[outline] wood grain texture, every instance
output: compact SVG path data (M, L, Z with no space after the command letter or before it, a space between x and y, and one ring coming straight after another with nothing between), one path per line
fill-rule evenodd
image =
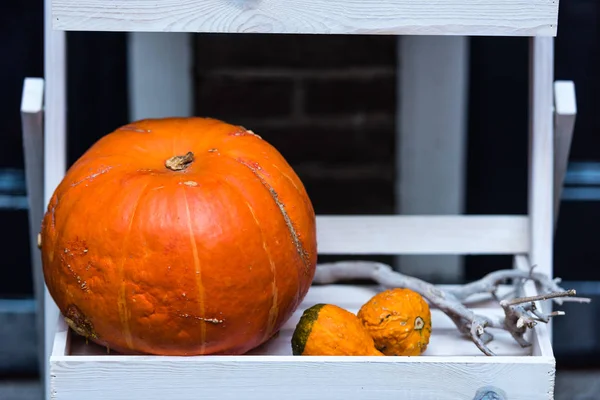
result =
M67 332L64 323L60 324L55 351L51 359L52 390L53 398L59 400L94 399L197 399L200 392L205 399L259 399L270 398L307 399L323 398L323 392L330 399L376 399L389 398L414 399L474 399L476 391L488 385L503 390L507 399L548 399L553 382L554 362L551 357L529 357L529 349L522 349L506 334L495 331L497 357L486 357L468 340L461 337L448 318L438 310L433 310L433 329L430 347L422 357L295 357L291 355L290 337L303 309L320 302L334 303L354 312L377 291L375 287L346 285L326 285L312 287L300 308L283 328L279 336L245 356L168 357L107 355L106 350L93 344L87 344L80 338ZM478 309L483 313L498 313L497 309Z
M320 254L455 254L517 254L529 252L529 221L527 216L474 216L470 215L420 216L391 215L389 216L317 216L317 227L318 250Z
M555 36L557 31L559 0L446 0L442 2L430 2L418 0L205 0L163 0L159 2L152 0L53 0L53 28L64 30L129 31L227 32L244 33L309 33L332 34L387 34L452 35Z
M200 363L193 360L155 359L141 358L125 363L117 359L85 362L79 361L59 361L52 364L52 391L54 400L128 400L132 399L161 400L167 399L186 400L208 399L213 400L256 400L283 398L291 400L327 399L376 400L386 399L421 400L437 400L476 399L476 392L487 387L497 388L506 394L506 400L545 400L552 398L550 393L553 381L550 377L553 368L551 362L541 358L530 363L521 363L508 360L504 363L490 363L462 360L456 361L428 360L421 362L395 362L386 358L378 360L349 357L345 359L329 359L311 358L299 363L286 356L280 360L268 360L253 358L243 361L237 359L226 362L208 359Z
M531 264L536 265L536 270L553 277L553 250L554 228L554 179L555 149L553 101L554 63L554 38L530 38L530 77L529 81L530 99L530 119L529 180L528 191L531 243L529 257ZM552 302L543 302L542 306L543 312L550 312L552 308ZM550 320L548 330L551 338L552 333Z

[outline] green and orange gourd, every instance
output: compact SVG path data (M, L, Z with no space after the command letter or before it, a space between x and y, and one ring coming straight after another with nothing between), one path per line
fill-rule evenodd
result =
M384 356L381 352L376 349L373 340L356 315L338 306L330 304L317 304L304 311L294 331L291 342L293 355L314 356L322 355L329 356Z

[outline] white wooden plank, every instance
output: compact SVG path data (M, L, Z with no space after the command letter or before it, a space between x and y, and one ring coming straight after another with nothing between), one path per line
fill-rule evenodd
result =
M479 362L461 360L445 362L443 358L408 358L399 362L390 357L316 357L286 357L270 358L221 359L207 358L200 363L193 359L162 359L138 357L126 363L118 358L104 357L96 361L83 362L60 360L52 364L52 380L53 400L105 400L128 400L132 399L161 400L167 399L188 400L204 399L217 400L233 399L256 400L283 398L291 400L327 399L376 400L396 398L406 400L444 400L492 398L475 396L478 391L494 389L505 396L497 398L516 400L546 400L551 397L553 385L552 362L545 358L529 358L526 363L512 357L505 363L487 363L488 358L478 358Z
M532 337L532 355L546 357L554 359L554 352L552 346L550 330L550 326L547 324L539 324L533 329L534 333Z
M31 115L36 115L34 122L41 127L44 95L44 82L43 78L27 77L24 82L21 100L21 111L22 117L28 117Z
M470 215L430 216L408 216L392 215L388 216L317 216L317 230L318 250L320 254L443 254L515 254L529 252L529 219L525 216L474 216Z
M564 181L566 173L573 134L577 111L575 88L574 81L554 81L554 113L555 147L554 178L554 205L555 227L560 207Z
M184 33L165 33L141 32L128 34L128 76L130 120L134 121L149 118L156 118L178 116L185 117L193 115L193 64L191 35Z
M37 238L44 210L43 190L44 186L43 153L44 149L43 116L44 82L43 78L25 78L23 88L21 104L21 119L28 207L30 253L32 270L34 294L36 302L36 326L38 337L38 359L40 375L44 374L45 361L46 357L44 331L44 303L45 289L40 252L37 246Z
M55 399L75 399L84 394L86 399L129 399L133 398L156 399L172 398L177 399L195 399L200 392L205 399L259 399L265 397L285 396L290 399L302 399L321 398L325 392L328 399L378 399L392 397L407 399L472 399L477 391L490 386L501 389L510 399L547 399L553 382L548 375L551 368L550 363L545 360L536 360L530 363L519 363L516 359L511 363L444 362L440 359L395 362L383 359L306 359L301 363L288 357L275 360L247 359L240 361L235 359L225 363L210 360L200 363L186 363L179 360L153 360L137 359L129 363L121 363L116 359L98 361L87 364L58 362L53 369L54 378L53 387ZM88 385L93 381L95 386Z
M529 209L531 241L531 249L529 254L530 262L536 266L537 270L553 277L554 198L554 165L555 161L554 144L553 103L554 61L554 38L531 38L530 43L530 139ZM552 303L546 301L541 308L546 312L550 312L552 308ZM551 321L548 328L551 337Z
M429 2L418 0L248 0L231 1L215 0L194 1L164 0L159 3L153 0L53 0L53 20L55 28L66 30L125 31L182 31L191 32L290 33L373 34L466 35L500 35L509 36L556 35L558 18L558 1L540 0L446 0L442 2Z
M461 36L400 36L398 40L398 99L396 153L396 208L398 213L404 215L425 215L460 214L464 213L467 102L468 82L468 38ZM459 255L403 255L398 258L398 267L403 273L438 282L463 282L463 258Z
M52 29L51 0L44 0L44 67L45 87L44 146L44 204L48 204L54 190L63 177L66 169L66 40L65 33ZM44 299L44 326L46 362L45 372L43 376L45 388L44 398L50 398L48 369L48 361L53 344L57 318L59 313L55 303L46 288Z
M70 331L62 315L59 315L57 326L55 333L53 346L51 354L51 357L57 357L64 356L69 354L72 343L72 331Z
M553 86L554 44L552 38L531 38L530 93L531 106L530 111L530 170L529 193L529 213L531 225L531 245L530 260L539 270L552 276L552 261L554 193L554 152L553 107Z
M577 112L577 105L576 100L575 85L573 81L563 80L556 80L553 85L554 91L554 108L557 115L564 116L569 116L574 117Z

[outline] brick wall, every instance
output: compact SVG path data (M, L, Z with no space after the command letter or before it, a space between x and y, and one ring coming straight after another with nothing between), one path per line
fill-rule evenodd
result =
M377 36L247 35L195 35L195 114L220 118L252 129L276 147L287 159L303 181L318 214L373 214L392 213L394 209L394 160L396 89L396 38Z

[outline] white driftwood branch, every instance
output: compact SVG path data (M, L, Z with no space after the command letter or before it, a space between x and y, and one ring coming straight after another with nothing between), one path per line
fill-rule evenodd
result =
M544 314L536 308L534 302L551 299L559 303L565 300L584 302L589 302L591 299L574 297L576 293L572 290L566 291L558 285L559 279L552 279L541 273L516 269L499 270L491 273L479 280L451 290L442 288L422 280L393 271L390 266L382 263L366 261L343 261L339 262L318 264L313 284L329 284L349 280L371 280L386 288L407 288L419 293L431 304L443 311L455 324L461 333L470 338L483 353L490 356L494 355L487 345L494 338L486 329L502 329L510 332L513 338L523 347L531 345L524 337L526 330L533 327L538 322L548 322L550 318L565 313L559 312ZM498 301L505 314L504 318L492 318L477 314L467 307L468 299L475 294L488 294ZM516 289L527 281L534 281L538 287L540 296L505 299L499 299L496 294L498 286L508 280L514 280Z

